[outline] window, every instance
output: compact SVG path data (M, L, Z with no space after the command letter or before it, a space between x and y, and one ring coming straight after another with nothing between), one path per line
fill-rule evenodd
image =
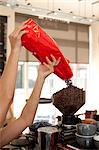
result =
M89 69L89 65L87 64L71 64L71 67L73 71L73 77L72 82L73 80L73 85L78 86L76 87L83 88L85 91L87 88L87 80Z
M38 71L37 72L39 64L38 62L31 63L33 62L28 62L28 89L29 89L33 88L35 83Z
M24 88L23 77L24 79L24 63L20 62L18 65L18 70L17 79L16 86L17 90L19 88Z

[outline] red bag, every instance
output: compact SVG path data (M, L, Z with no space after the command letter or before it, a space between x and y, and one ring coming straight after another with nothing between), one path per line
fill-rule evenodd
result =
M66 80L70 79L73 75L72 71L69 65L69 61L66 59L64 57L60 51L55 41L46 33L30 18L26 24L29 26L24 29L29 31L29 32L22 36L22 45L34 55L41 63L46 62L45 56L46 57L47 55L49 59L51 59L50 55L52 54L57 60L60 56L61 58L61 59L60 63L56 66L55 65L54 72L54 73L64 80Z

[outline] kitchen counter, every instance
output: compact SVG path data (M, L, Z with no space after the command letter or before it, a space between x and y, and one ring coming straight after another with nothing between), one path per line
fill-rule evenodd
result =
M15 150L13 149L18 150L39 150L38 144L36 144L34 148L32 147L33 148L25 147L19 147L13 146L9 144L10 145L7 145L0 149L1 150Z
M13 149L18 150L39 150L39 148L38 143L37 145L36 143L34 148L24 147L19 147L11 146L10 144L5 146L1 149L0 150L15 150ZM66 144L68 145L67 149L65 145L62 149L62 147L57 147L57 150L69 150L70 147L70 150L98 150L95 148L87 149L81 148L80 149L78 145L75 141L75 143L71 145Z

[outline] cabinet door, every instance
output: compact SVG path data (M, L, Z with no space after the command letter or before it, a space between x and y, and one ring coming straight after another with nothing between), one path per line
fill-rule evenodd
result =
M5 47L6 43L7 40L5 39L7 39L6 34L5 30L6 32L7 30L6 29L7 25L6 27L7 21L7 17L1 16L0 17L0 77L2 75L4 68L6 60L6 51Z

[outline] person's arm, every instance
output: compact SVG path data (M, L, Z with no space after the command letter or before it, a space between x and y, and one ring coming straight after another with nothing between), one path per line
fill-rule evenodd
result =
M58 62L59 64L60 59L59 58L57 62L56 60L52 55L53 62L52 60L52 62L47 58L46 57L47 61L48 64L40 65L38 75L34 89L28 101L23 110L21 115L18 119L11 123L10 123L4 128L0 131L1 137L1 143L0 147L1 147L5 145L10 142L10 141L18 136L24 129L30 125L31 125L32 122L35 116L35 115L39 101L42 88L44 81L47 76L54 71L54 70L53 66L57 64Z
M1 127L4 121L7 113L7 112L13 99L13 97L15 89L16 80L17 74L18 62L21 46L21 36L27 32L23 30L23 29L27 26L22 24L18 29L17 27L9 37L11 46L11 52L7 63L5 67L2 75L0 79L0 125Z

